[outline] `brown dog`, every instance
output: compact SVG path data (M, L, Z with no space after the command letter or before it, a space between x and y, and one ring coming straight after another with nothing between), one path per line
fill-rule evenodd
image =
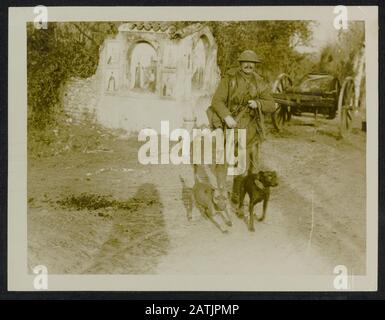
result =
M250 174L246 176L243 180L241 184L240 196L238 205L238 209L237 213L240 218L244 216L242 209L244 200L246 193L249 195L249 231L255 231L254 224L254 208L257 203L263 201L263 209L262 216L256 220L260 221L264 221L266 215L267 207L270 195L270 187L274 187L278 185L277 176L275 171L261 171L256 174Z
M214 189L208 184L196 181L193 187L193 195L196 205L200 207L212 222L224 233L229 232L226 226L231 226L232 224L228 213L227 202L226 190L222 188L218 189Z

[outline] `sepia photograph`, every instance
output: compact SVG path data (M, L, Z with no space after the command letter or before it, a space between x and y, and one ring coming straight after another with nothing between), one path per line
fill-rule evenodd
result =
M9 282L17 290L237 290L241 291L278 290L377 290L377 128L378 113L377 71L377 7L319 7L325 15L316 14L314 7L277 8L263 7L209 9L198 19L199 8L180 8L180 17L160 9L94 8L70 13L69 8L38 7L10 9L10 22L20 22L10 41L10 64L21 70L10 76L10 152L11 194L9 212L9 271L14 274Z

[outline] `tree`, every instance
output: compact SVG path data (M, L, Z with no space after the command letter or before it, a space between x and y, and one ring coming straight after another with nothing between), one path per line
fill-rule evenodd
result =
M28 98L28 113L29 127L43 129L48 125L55 121L55 114L59 109L60 90L65 81L71 77L88 77L95 73L99 58L99 48L106 37L117 32L118 21L109 23L105 22L92 23L78 22L70 23L48 23L48 29L35 29L33 23L27 24L27 76Z
M295 78L302 76L305 71L301 71L299 76L298 70L302 70L304 65L311 67L309 55L300 53L295 50L297 45L306 45L311 39L311 21L236 21L232 22L209 22L218 45L218 63L223 74L230 67L237 63L237 57L243 50L250 49L255 51L261 58L263 62L261 70L263 75L272 82L280 73L285 72Z
M363 52L365 37L364 21L350 21L347 30L341 30L338 36L338 41L334 43L328 43L321 51L321 56L319 62L319 69L334 75L341 81L348 76L355 76L356 70L355 65L358 59L360 59Z

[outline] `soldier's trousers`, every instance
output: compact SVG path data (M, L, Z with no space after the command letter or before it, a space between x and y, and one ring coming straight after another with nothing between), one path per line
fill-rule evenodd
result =
M258 173L260 166L259 154L260 152L260 143L261 142L257 141L250 144L246 147L246 168L245 172L241 175L233 176L232 193L231 197L233 202L237 202L239 197L241 183L244 177L245 176L250 173ZM216 176L219 186L224 187L226 186L228 164L219 165L218 163L215 167Z
M240 193L240 189L243 178L248 174L258 173L260 166L260 161L259 157L260 149L260 143L261 142L257 141L246 147L246 171L241 175L234 176L233 179L232 192L231 199L233 203L238 203Z

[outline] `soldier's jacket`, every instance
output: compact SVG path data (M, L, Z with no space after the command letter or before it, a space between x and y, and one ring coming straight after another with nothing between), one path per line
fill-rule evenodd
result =
M254 73L247 78L239 68L233 68L227 72L220 82L220 83L212 99L212 104L207 111L207 113L211 126L215 128L222 127L224 118L229 115L235 117L241 110L247 106L249 100L255 100L261 107L263 112L273 112L275 109L275 104L273 98L271 97L269 88L263 80L258 74ZM247 112L252 113L257 111L248 108Z

